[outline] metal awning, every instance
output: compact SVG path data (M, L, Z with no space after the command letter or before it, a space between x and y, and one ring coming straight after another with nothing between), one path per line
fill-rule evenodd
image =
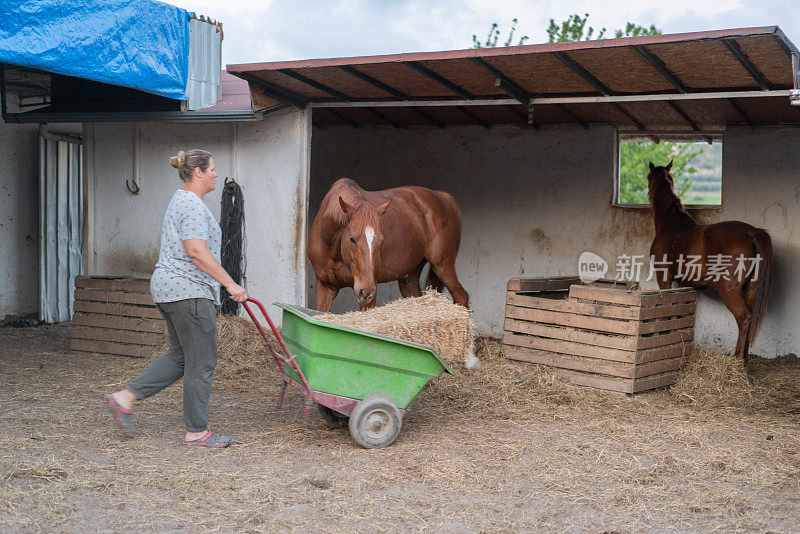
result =
M317 125L342 124L436 125L480 124L487 127L498 124L546 125L551 124L614 124L625 132L693 132L699 135L722 131L729 124L800 124L800 108L790 105L790 91L800 88L799 51L777 26L500 48L231 65L227 71L249 82L254 108L263 110L286 105L315 108L314 121Z

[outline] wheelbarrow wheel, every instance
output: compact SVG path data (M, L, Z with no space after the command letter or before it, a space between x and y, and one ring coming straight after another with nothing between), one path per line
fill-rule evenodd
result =
M338 426L347 420L347 417L328 407L321 404L317 404L317 408L320 415L323 420L327 423L331 425Z
M349 423L349 430L355 442L363 448L379 448L387 446L394 442L400 431L402 417L396 404L387 396L380 394L374 394L368 396L357 404L350 416Z

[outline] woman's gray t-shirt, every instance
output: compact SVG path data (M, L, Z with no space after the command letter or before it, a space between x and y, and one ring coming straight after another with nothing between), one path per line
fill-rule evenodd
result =
M206 298L220 304L220 284L193 264L183 245L183 241L189 239L201 239L206 241L209 250L218 263L220 262L221 240L221 228L202 199L191 191L179 189L174 194L167 208L163 223L159 259L151 279L151 294L155 302L172 302L194 298Z

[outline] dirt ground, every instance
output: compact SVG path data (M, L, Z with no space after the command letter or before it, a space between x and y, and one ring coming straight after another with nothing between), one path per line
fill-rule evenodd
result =
M629 397L556 384L540 371L513 368L505 361L485 359L483 376L463 373L435 380L405 417L398 441L383 450L356 448L345 428L331 428L314 416L305 432L295 420L303 402L299 393L289 395L282 411L274 408L278 381L262 379L219 380L212 394L212 428L236 437L236 445L221 451L182 448L181 388L179 384L137 405L134 419L140 434L132 440L122 437L106 410L103 395L124 385L146 365L143 360L68 352L68 326L0 329L0 531L205 531L466 532L519 531L662 532L800 532L800 367L795 361L755 362L750 372L756 387L740 402L701 402L691 393L677 395L667 390ZM782 384L779 402L771 402L757 386L768 381Z

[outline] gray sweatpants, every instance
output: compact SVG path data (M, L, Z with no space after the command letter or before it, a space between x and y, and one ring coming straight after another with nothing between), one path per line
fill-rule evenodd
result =
M165 303L159 303L158 306L165 319L170 341L171 350L154 361L135 379L126 387L140 399L154 395L183 377L183 414L186 427L188 432L200 432L206 430L208 425L210 391L218 356L216 338L217 330L215 305L210 299L197 298Z

